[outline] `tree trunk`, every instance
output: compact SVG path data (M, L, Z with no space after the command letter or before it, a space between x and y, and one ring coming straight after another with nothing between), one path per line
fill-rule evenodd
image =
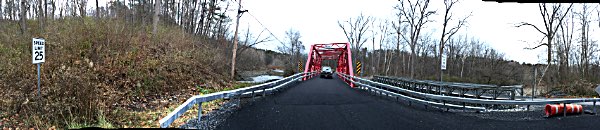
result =
M38 22L40 26L40 28L39 26L41 32L44 32L44 20L43 7L42 0L38 0L38 8L37 10Z
M25 34L27 29L26 25L26 21L27 17L26 19L27 8L25 4L26 4L26 0L21 0L20 5L21 7L20 12L20 16L21 30L21 34Z
M6 12L3 7L3 0L0 0L0 19L4 19L4 15L7 14L4 12Z
M375 36L373 36L372 39L373 50L370 56L368 57L371 59L371 63L370 67L371 65L371 70L370 74L373 75L375 75L375 63L376 65L374 56L375 52Z
M199 31L200 35L204 35L205 24L206 10L207 10L206 5L207 0L203 0L205 1L200 1L201 7L200 17L199 26L200 30Z
M83 0L79 2L79 9L81 18L84 18L86 15L86 5L87 5L86 1L83 1Z
M47 18L48 12L47 14L48 10L47 5L48 5L48 1L46 0L44 0L44 6L43 4L44 10L44 20L48 19Z
M99 12L99 7L98 3L99 5L98 0L95 0L96 8L96 13L95 11L96 18L99 18L100 10Z
M414 76L414 74L416 61L418 59L416 59L417 57L415 47L417 46L412 46L411 53L411 58L409 59L410 61L410 78L414 79L415 74ZM416 39L414 42L416 43Z
M159 16L161 1L163 0L156 0L154 8L153 24L153 29L152 34L155 35L157 34L157 28L159 19L158 14ZM97 3L97 0L96 1Z
M54 15L56 10L56 5L54 0L51 0L52 8L52 10L50 14L51 19L54 19Z

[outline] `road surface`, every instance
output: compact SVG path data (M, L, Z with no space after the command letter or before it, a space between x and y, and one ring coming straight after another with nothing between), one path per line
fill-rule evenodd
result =
M600 120L600 116L575 116L552 118L543 118L536 120L501 120L486 118L480 118L476 116L467 116L463 114L451 112L445 112L435 109L426 109L421 105L414 105L410 106L405 102L386 99L371 94L367 92L351 88L336 77L332 79L323 79L318 77L300 83L280 93L268 97L263 100L258 100L251 105L244 106L241 110L235 112L216 129L275 129L279 130L288 129L370 129L567 129L600 129L596 127ZM537 115L543 115L541 111L534 111Z

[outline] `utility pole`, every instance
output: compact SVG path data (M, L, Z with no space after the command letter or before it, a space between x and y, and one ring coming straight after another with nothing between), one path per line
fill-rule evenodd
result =
M532 102L535 96L535 88L537 84L536 78L537 76L537 64L533 66L534 72L533 79L533 83L532 88L533 86L532 93Z
M247 10L241 10L241 6L242 0L239 0L238 3L238 12L236 18L236 25L234 37L234 43L232 51L232 55L231 72L231 79L235 79L235 64L237 52L238 44L238 35L239 21L241 17L241 15L245 12L247 12Z

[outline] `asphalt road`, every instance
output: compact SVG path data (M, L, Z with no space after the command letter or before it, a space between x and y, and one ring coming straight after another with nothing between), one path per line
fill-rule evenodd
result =
M234 113L224 122L219 125L216 129L274 129L278 130L289 129L383 129L567 129L600 129L596 127L600 122L600 116L573 116L561 118L545 118L538 120L501 120L486 118L480 118L476 116L466 116L460 113L448 112L430 108L426 109L421 105L414 105L410 106L405 102L386 99L371 94L365 91L356 90L351 88L336 77L332 79L322 79L317 77L301 83L275 95L269 96L263 100L258 100L251 105L246 106Z

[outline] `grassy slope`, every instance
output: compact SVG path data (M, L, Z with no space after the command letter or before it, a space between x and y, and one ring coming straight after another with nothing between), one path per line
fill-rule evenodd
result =
M157 127L159 118L163 117L174 108L192 95L202 92L211 92L236 87L226 80L226 70L225 61L216 58L219 50L210 47L214 44L185 33L175 27L160 26L158 36L151 36L149 26L137 26L118 20L103 20L97 21L87 17L83 22L79 19L66 19L49 21L45 33L40 33L37 21L28 21L29 32L24 35L19 34L19 25L15 22L0 22L0 62L0 88L5 91L0 92L0 127L49 128L66 128L92 126L109 127ZM46 61L42 66L42 99L37 99L36 94L36 72L35 65L31 64L31 41L32 37L42 37L46 39ZM206 103L207 107L216 107L216 103ZM197 109L193 109L188 115L194 115Z

